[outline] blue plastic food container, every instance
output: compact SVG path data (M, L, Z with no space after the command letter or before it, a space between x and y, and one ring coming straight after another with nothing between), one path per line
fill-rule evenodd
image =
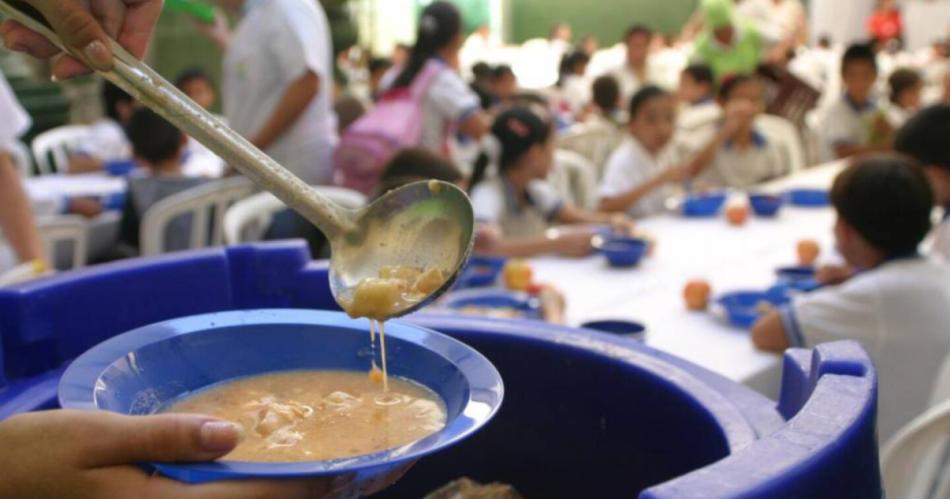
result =
M714 217L718 215L727 200L727 193L716 193L696 194L687 196L684 200L682 206L683 215L687 217L702 218Z
M749 194L749 202L755 214L760 217L768 218L772 218L777 216L785 200L778 196L762 194Z
M738 291L722 295L717 299L717 303L722 306L730 323L740 328L750 328L763 314L762 306L776 307L788 303L788 297L784 295L778 295L774 293L753 291Z
M856 342L841 342L785 352L780 392L769 398L703 368L630 339L590 331L552 326L539 321L506 321L442 315L412 315L407 321L449 336L472 347L492 363L504 379L505 401L490 423L464 441L421 459L403 479L377 497L420 497L460 477L512 484L524 497L561 498L639 497L643 499L706 498L878 498L882 491L875 429L876 373L867 355ZM330 296L326 262L312 262L304 242L288 242L238 246L91 267L0 290L0 420L20 412L57 407L56 392L65 365L99 343L146 325L197 314L263 308L338 309Z
M801 207L825 207L830 205L830 196L829 191L822 189L814 189L801 188L789 190L786 195L790 204Z
M476 255L471 257L463 269L454 288L459 289L490 286L494 284L503 270L504 266L507 261L505 257L480 256Z
M581 325L582 328L589 329L615 335L629 337L641 342L645 340L646 336L646 327L641 323L623 320L600 320L587 322Z
M605 238L595 238L595 247L606 257L607 261L610 266L620 268L637 266L646 254L649 248L649 242L642 239L629 237L614 236Z
M526 293L509 291L502 289L471 289L473 290L454 291L447 294L440 303L441 307L460 312L467 308L472 308L510 312L523 319L540 320L543 316L539 299Z

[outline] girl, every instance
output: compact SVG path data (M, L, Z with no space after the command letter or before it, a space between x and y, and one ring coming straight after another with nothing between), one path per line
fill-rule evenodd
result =
M644 217L664 210L666 199L674 194L670 188L672 184L685 180L689 174L687 168L682 166L665 166L660 158L672 138L676 121L675 102L672 95L656 86L648 86L637 92L631 100L629 112L630 116L627 127L628 137L612 154L608 160L599 194L601 199L599 209L610 212L625 212L634 217Z
M503 236L491 252L506 256L525 257L547 253L557 253L569 256L584 256L591 252L592 230L552 231L547 230L552 223L569 224L610 224L619 229L630 230L633 226L625 216L588 212L564 203L559 196L545 180L552 167L555 144L552 124L537 113L524 107L516 107L503 112L495 121L491 131L500 144L499 172L495 177L484 179L488 161L483 156L476 166L471 181L471 195L476 218L479 222L499 227Z
M396 71L398 75L392 84L391 89L409 88L420 74L437 72L425 93L423 100L423 112L422 135L420 145L450 158L454 156L450 140L456 130L478 141L488 131L490 124L488 116L481 110L479 97L459 75L459 54L462 44L462 19L456 7L444 1L439 1L431 4L424 10L420 19L416 42L405 65Z

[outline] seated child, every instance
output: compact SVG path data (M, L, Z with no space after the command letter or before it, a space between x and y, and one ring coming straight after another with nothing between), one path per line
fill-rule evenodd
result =
M497 175L486 178L487 161L483 157L475 167L470 189L476 221L497 226L503 235L493 252L500 255L523 257L547 253L556 253L572 256L584 256L592 251L591 241L593 230L585 229L551 232L547 230L552 224L611 224L619 229L628 230L632 228L626 217L585 211L565 203L545 180L552 168L555 145L554 128L550 120L541 117L543 110L534 111L526 107L514 107L499 114L492 127L492 134L500 144L500 156Z
M740 75L725 79L720 87L719 104L724 111L724 118L715 125L719 127L713 132L713 136L691 161L690 172L697 176L696 183L716 187L748 188L788 173L779 148L756 128L755 120L764 110L764 91L762 83L756 76Z
M564 56L561 65L558 85L563 105L573 116L581 116L591 100L591 88L588 80L585 76L590 59L588 55L580 51L574 51Z
M208 73L204 70L200 68L190 68L180 73L175 81L175 86L202 107L209 110L213 108L217 99L217 94L215 90L215 86Z
M501 65L493 68L490 83L490 88L492 93L498 100L502 104L511 102L518 92L518 83L517 78L511 67L507 65Z
M950 104L939 104L922 110L908 121L899 131L895 139L895 149L919 161L923 164L934 191L936 204L944 208L944 219L934 230L931 242L931 254L950 264L950 147L947 147L947 142L950 137Z
M902 68L893 72L888 79L889 95L889 102L886 109L890 125L896 129L900 127L915 113L920 109L924 84L921 74L913 69Z
M392 61L387 58L374 57L368 62L369 80L369 88L371 99L374 101L378 99L382 93L382 89L381 85L383 78L393 65Z
M627 136L624 141L611 155L606 164L604 176L599 191L600 209L607 212L624 212L633 217L643 217L663 211L667 199L675 194L671 185L684 181L688 176L688 170L681 166L672 166L662 158L673 135L676 118L675 106L673 96L656 86L648 86L639 90L631 99L627 129Z
M950 308L950 268L920 255L917 250L930 228L934 196L923 169L911 159L891 154L860 157L835 180L830 197L838 216L834 230L838 250L849 264L865 270L843 284L795 297L788 307L768 313L755 324L752 331L753 343L761 349L779 352L791 346L811 348L821 343L845 339L859 340L874 361L879 378L878 436L883 441L927 408L938 370L950 352L950 330L947 326L947 312Z
M872 48L866 45L852 45L847 49L842 58L841 69L842 83L846 92L837 101L824 111L819 123L817 132L823 148L823 161L829 161L868 152L884 151L888 146L892 129L880 107L873 97L873 91L878 75L876 56Z
M102 93L105 117L89 126L87 139L69 156L68 173L83 173L107 169L117 174L127 173L132 157L130 145L124 130L138 105L132 96L108 81L103 82Z
M681 72L677 95L680 105L676 127L685 131L692 131L707 125L721 118L721 110L715 100L715 84L713 72L709 66L704 64L692 64Z
M618 126L625 121L621 107L620 85L614 77L607 75L596 78L591 87L592 99L592 110L588 121L603 122Z
M164 198L202 184L207 180L183 175L182 155L187 143L187 137L170 123L150 110L142 108L136 111L130 120L127 130L135 158L143 170L141 174L131 176L128 181L128 188L120 226L120 241L128 248L137 251L139 247L141 220L147 210ZM190 233L190 220L182 218L170 222L165 235L165 249L169 251L186 249Z
M425 148L411 148L402 150L390 159L381 176L379 184L373 198L378 198L389 191L414 182L434 179L458 185L464 189L464 176L457 166L451 161Z
M183 172L186 176L217 178L224 176L227 164L205 146L190 136L183 157ZM176 87L202 107L210 111L216 103L217 95L214 84L207 72L200 68L191 68L180 73L176 79ZM220 120L224 121L223 116L215 116Z

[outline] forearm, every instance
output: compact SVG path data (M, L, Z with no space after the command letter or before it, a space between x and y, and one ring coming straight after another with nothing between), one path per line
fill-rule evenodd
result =
M293 125L307 109L313 99L317 96L321 89L321 82L318 76L312 72L307 72L306 74L291 84L284 93L274 111L264 125L251 140L253 144L262 149L266 149L270 146Z
M563 207L557 214L557 221L563 224L601 224L610 223L611 219L613 215L609 213L596 212L585 210L569 205Z
M601 212L614 213L622 213L626 212L633 206L650 193L664 184L664 179L660 176L656 176L651 179L636 187L624 194L618 196L605 198L601 200L598 207Z
M883 152L890 152L892 147L883 145L877 146L866 146L844 145L838 145L834 147L835 153L838 159L842 159L859 155Z
M5 154L0 154L0 228L21 262L43 259L43 252L41 240L37 230L29 200L14 166L9 156Z
M91 156L79 154L69 157L68 172L69 173L73 174L80 173L94 172L103 170L103 162Z
M504 239L499 242L488 254L496 256L503 256L515 258L524 258L536 256L544 254L556 253L558 249L556 240L544 237L532 238Z

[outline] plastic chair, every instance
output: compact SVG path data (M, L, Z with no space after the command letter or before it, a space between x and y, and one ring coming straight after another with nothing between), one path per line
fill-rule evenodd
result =
M84 267L87 262L88 224L83 217L75 215L65 215L63 216L44 217L37 220L38 229L44 244L44 251L47 261L55 265L58 270L67 270ZM57 250L62 243L69 243L71 248L70 256L65 264L60 257L61 253Z
M785 170L786 174L794 173L802 170L806 167L805 150L802 139L796 126L790 121L779 116L764 114L756 118L756 124L768 138L776 142L781 152L781 156L785 164Z
M149 208L143 216L140 231L140 251L143 256L159 255L165 252L165 232L170 223L182 215L191 214L191 223L187 249L196 249L221 245L223 241L223 221L225 212L236 202L248 196L253 190L252 182L243 177L234 177L204 184L168 197Z
M558 138L558 148L575 152L587 159L594 166L595 180L599 181L602 177L606 161L613 150L619 143L622 137L621 132L608 123L575 124Z
M567 150L557 150L555 153L554 166L548 178L550 183L565 200L578 207L588 209L593 209L597 201L596 196L596 189L595 170L592 164L583 156L575 152Z
M12 158L13 162L22 178L33 176L33 163L31 153L29 147L25 144L19 141L14 141L9 144L10 148L8 151Z
M33 139L32 146L33 155L40 174L47 174L64 173L68 170L69 153L73 150L88 137L88 127L81 125L67 125L51 129L38 135Z
M276 212L286 208L285 204L268 192L261 192L236 203L227 210L223 220L224 236L225 243L231 245L246 242L261 241ZM345 188L329 186L313 186L314 190L322 194L334 202L348 209L358 209L366 205L366 197L361 193Z
M933 497L941 499L950 499L950 437L950 399L946 399L914 420L894 435L882 451L882 469L887 496L892 498L913 499L923 499Z

